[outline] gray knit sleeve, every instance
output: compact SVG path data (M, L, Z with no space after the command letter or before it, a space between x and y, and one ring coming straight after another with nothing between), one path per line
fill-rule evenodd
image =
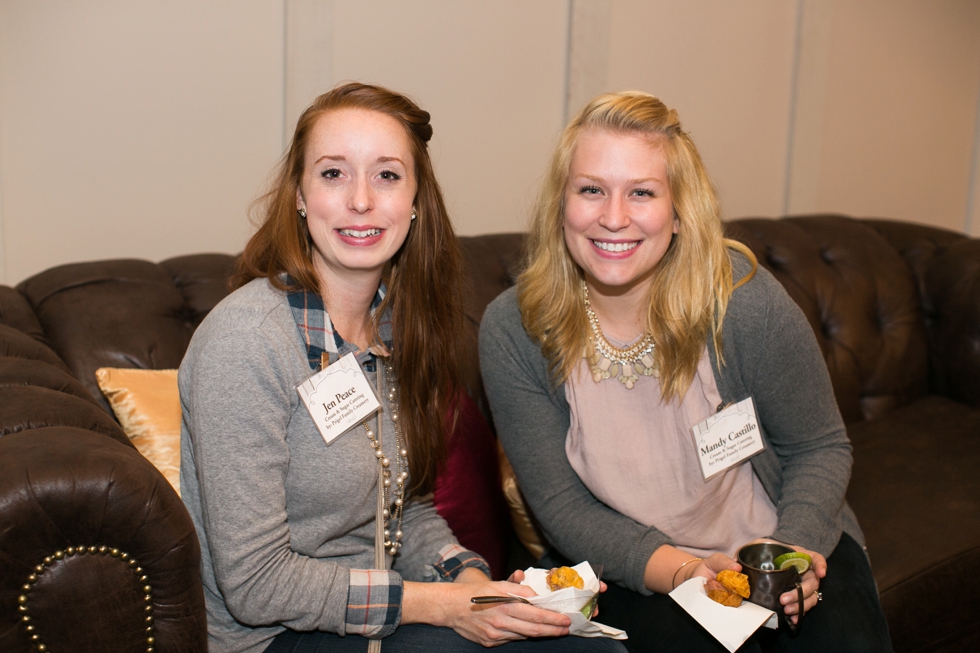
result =
M801 310L772 275L760 268L754 280L734 293L725 325L726 376L738 375L738 380L727 384L753 396L771 455L753 459L753 466L776 503L778 523L774 538L828 555L835 547L842 531L842 516L852 461L850 444L836 401L827 366L809 323Z
M281 625L297 630L321 630L344 633L348 600L349 570L334 562L297 553L291 548L285 485L291 455L286 439L288 423L297 406L296 389L284 372L295 353L286 345L297 338L284 331L265 333L263 328L240 328L215 316L196 337L180 369L179 383L184 414L183 433L191 459L181 462L193 476L188 485L192 492L183 498L198 525L209 555L204 561L206 576L212 574L228 611L238 623L254 627Z

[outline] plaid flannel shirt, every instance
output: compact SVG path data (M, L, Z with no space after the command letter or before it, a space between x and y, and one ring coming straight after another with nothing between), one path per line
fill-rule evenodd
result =
M345 628L347 634L357 634L370 638L382 638L391 634L400 623L403 591L403 581L401 575L393 570L351 569L349 573L349 586ZM314 371L319 367L324 353L328 354L331 361L352 352L358 352L357 347L345 341L333 327L320 297L314 293L298 291L288 294L288 302L299 330L306 344L309 364ZM489 566L481 556L456 544L448 544L439 551L438 558L432 565L432 579L452 583L463 569L470 567L477 568L490 577ZM372 347L370 351L360 353L358 359L368 372L376 369L375 356L386 356L388 352ZM379 325L379 334L385 347L391 351L391 316L386 314ZM385 289L382 283L372 302L372 314L380 305L385 295Z
M382 638L394 632L401 620L401 606L403 587L402 577L396 572L389 570L361 570L351 569L345 629L348 634L357 634L370 638ZM468 550L457 544L448 544L439 551L439 559L432 565L435 579L451 583L465 568L472 567L481 570L489 577L490 571L486 562L480 555Z

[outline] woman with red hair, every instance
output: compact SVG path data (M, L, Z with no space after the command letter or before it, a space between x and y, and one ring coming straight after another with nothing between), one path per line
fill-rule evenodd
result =
M377 651L383 637L386 651L469 651L502 644L506 650L617 651L618 643L576 638L507 643L532 637L554 638L568 634L568 617L521 603L474 607L469 599L477 595L534 594L515 582L491 582L485 560L460 546L430 501L435 475L446 456L446 417L461 386L459 372L462 320L457 243L428 157L429 115L406 97L375 86L350 83L320 96L300 117L293 140L264 203L265 218L240 259L236 290L216 307L197 330L178 374L183 412L181 484L200 542L211 652ZM299 386L350 353L376 391L383 409L328 443L298 393Z

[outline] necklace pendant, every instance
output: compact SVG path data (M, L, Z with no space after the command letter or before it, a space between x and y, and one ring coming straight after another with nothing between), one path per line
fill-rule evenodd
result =
M625 349L614 347L606 338L602 332L596 315L589 301L587 284L582 280L583 298L587 318L592 332L584 357L589 363L594 382L598 383L613 376L628 389L633 389L640 376L652 376L659 378L660 374L654 353L655 345L651 336L647 333L637 342Z
M630 369L625 367L623 373L617 376L617 380L618 380L625 385L627 389L633 389L634 386L639 377Z

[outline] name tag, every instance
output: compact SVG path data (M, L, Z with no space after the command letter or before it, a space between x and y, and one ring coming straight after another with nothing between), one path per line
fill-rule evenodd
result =
M758 424L758 420L752 397L748 398L727 407L692 428L695 445L703 476L707 480L733 466L762 451L765 447Z
M381 407L375 391L362 370L353 353L349 353L333 364L312 376L296 388L300 398L306 407L324 440L328 445L338 437L357 425Z

